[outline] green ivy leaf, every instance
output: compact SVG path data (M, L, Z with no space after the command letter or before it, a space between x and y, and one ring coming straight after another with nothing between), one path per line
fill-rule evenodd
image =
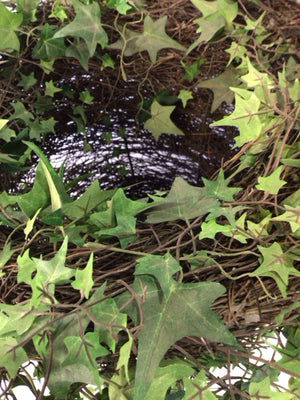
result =
M49 18L55 18L60 19L63 23L65 19L68 19L68 17L64 9L64 6L62 5L56 5L55 7L54 5L53 11L49 16Z
M125 44L123 37L109 46L108 48L122 50L125 45L124 56L130 56L136 53L144 51L148 52L152 63L156 63L157 55L158 51L165 48L173 48L178 50L185 51L185 47L180 44L168 36L165 31L165 27L167 22L167 16L162 17L155 21L154 22L148 14L144 21L144 29L143 34L125 29L124 37L125 39Z
M63 38L54 38L55 32L47 22L43 28L41 34L40 39L37 44L33 50L32 55L33 58L47 61L59 57L64 57L66 48ZM51 70L52 65L48 63L49 64L42 64L44 68L49 68L49 65Z
M11 103L11 104L14 109L14 113L10 116L9 120L20 119L25 125L29 125L31 124L31 120L34 119L34 115L30 112L26 110L24 104L19 101L15 103Z
M221 74L215 78L203 81L198 84L197 87L202 88L208 88L213 91L214 95L214 99L211 108L211 114L225 101L229 106L233 102L235 93L229 87L235 87L239 86L240 82L239 76L235 68L229 67Z
M85 41L83 40L78 39L67 48L65 53L66 57L72 57L78 60L82 66L87 72L89 67L88 63L90 56L89 49Z
M45 92L46 97L47 96L54 97L55 93L62 91L62 89L55 86L53 82L53 80L49 80L51 81L45 82L46 87Z
M260 190L267 192L271 194L278 194L279 190L283 186L288 182L285 181L280 179L280 177L282 170L283 166L279 166L274 172L267 177L258 176L258 182L259 182L255 187Z
M193 99L193 95L192 92L184 89L182 89L179 94L178 97L182 102L184 108L186 107L188 100Z
M92 288L94 284L93 277L93 263L94 253L91 253L88 262L86 266L83 270L77 269L76 268L75 279L76 280L71 283L72 287L76 289L81 291L84 295L87 300L89 297L90 291Z
M279 400L291 400L295 398L293 393L284 392L280 391L276 392L271 389L271 382L269 377L266 377L265 379L259 382L251 382L249 386L249 393L251 396L251 400L266 398L266 399Z
M7 7L2 3L0 3L0 35L1 39L0 44L0 50L5 50L7 51L16 50L18 53L20 49L20 43L18 37L14 31L21 25L23 18L22 14L9 11Z
M25 75L20 72L21 79L16 86L23 87L26 91L31 87L37 82L37 80L34 76L34 72L32 72L28 75Z
M189 80L187 81L192 82L194 78L198 75L200 71L199 69L201 65L205 62L203 58L201 57L194 63L189 66L187 65L182 61L181 62L182 66L184 67L185 73L184 77L182 78L187 80Z
M272 221L284 221L289 223L292 231L294 234L299 228L300 230L300 206L294 208L284 204L285 210L282 215L272 218Z
M42 136L47 133L55 133L54 125L58 122L52 117L47 120L43 120L35 119L33 123L30 125L30 129L29 136L32 139L36 139L40 141L41 141Z
M146 121L144 125L145 129L151 130L152 133L156 140L158 140L160 135L164 133L169 134L184 135L184 133L174 124L170 118L171 113L175 110L175 106L164 106L160 105L157 101L153 101L151 108L151 118Z
M0 337L0 365L7 370L11 378L15 377L17 373L19 368L24 362L28 361L28 357L25 351L22 347L18 347L13 350L14 346L17 346L19 342L17 339L10 336L6 336L4 337ZM0 11L1 14L1 8Z
M120 349L118 362L117 365L117 369L119 369L120 370L123 366L125 374L128 384L130 380L129 375L129 366L128 366L130 358L132 345L133 344L133 340L132 336L129 335L128 341L123 344Z
M121 14L125 14L126 16L127 11L131 9L131 7L128 3L127 0L105 0L106 5L110 8L114 8Z
M217 223L215 219L212 219L207 222L203 222L201 226L201 231L199 235L199 239L210 238L210 239L214 239L216 234L220 232L220 233L227 234L231 235L234 230L234 227L230 225L222 225Z
M224 289L220 284L213 282L189 283L185 284L176 282L170 274L175 270L174 266L170 269L170 257L157 256L158 264L153 264L156 259L152 257L145 260L141 259L142 267L137 267L135 280L132 288L138 296L143 296L143 327L139 334L139 340L135 384L135 400L144 400L148 393L161 359L172 344L183 337L188 336L198 336L233 345L236 341L229 331L211 310L210 305L215 299L224 293ZM125 311L129 314L136 325L139 320L139 307L133 300L125 307ZM131 297L130 292L118 297L117 301L120 307L126 303ZM159 271L155 278L152 274L155 268L166 271ZM158 286L167 287L166 296ZM164 281L157 281L157 277Z
M240 89L239 93L244 95L242 97L236 93L235 96L235 110L231 115L227 116L222 119L211 124L211 126L235 126L239 128L240 134L239 136L235 138L236 146L241 146L246 143L256 139L260 135L263 130L263 124L260 117L257 113L260 107L261 102L254 92L249 91ZM232 90L237 91L233 87Z
M204 182L205 186L203 194L207 196L208 197L215 197L221 200L232 202L230 201L234 201L234 197L232 197L242 189L241 187L228 187L228 183L230 182L230 177L226 179L224 177L224 171L225 170L221 169L217 179L213 181L211 181L205 178L202 178L203 182Z
M90 93L89 90L87 90L85 91L80 93L80 100L86 104L90 105L93 102L94 98Z
M281 292L283 297L287 296L286 290L288 283L289 275L300 276L300 272L295 269L292 264L292 260L286 255L283 252L280 245L275 241L270 247L266 248L262 246L258 246L258 248L261 253L263 257L263 261L259 267L253 272L248 275L251 276L269 276L275 280Z
M218 207L219 201L214 197L207 197L204 193L203 188L196 187L189 185L186 181L179 177L176 177L167 198L159 198L160 204L154 206L147 219L147 222L152 223L157 223L167 221L174 221L180 219L185 221L204 215ZM150 196L153 200L159 200L154 196Z
M37 6L39 5L39 0L16 0L17 6L17 11L20 11L23 15L25 20L33 22L37 19L35 15L37 10Z
M14 254L15 250L11 250L11 242L7 242L9 243L6 243L0 252L0 268L2 269L10 259L13 254ZM4 275L1 272L0 271L0 276Z
M99 3L95 2L89 5L86 5L77 0L73 0L72 3L75 9L76 15L75 19L70 23L55 33L54 37L55 39L62 38L68 36L81 38L85 41L88 48L90 57L94 55L96 48L97 44L100 44L103 49L108 43L108 38L106 33L101 24L101 15Z
M191 379L190 377L184 377L183 382L185 390L185 395L182 400L188 400L192 398L197 398L198 394L202 393L201 394L202 400L217 400L217 398L214 394L210 388L207 388L208 384L207 385L207 380L205 374L205 373L202 369L196 376Z

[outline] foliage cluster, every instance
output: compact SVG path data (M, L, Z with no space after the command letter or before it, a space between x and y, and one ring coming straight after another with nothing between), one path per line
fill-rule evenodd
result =
M264 13L260 12L256 19L249 17L247 9L258 2L190 0L196 15L191 24L198 25L197 38L188 45L173 38L166 29L168 16L151 16L151 6L140 0L80 0L48 2L18 0L0 3L0 26L1 82L21 88L21 97L14 99L13 94L3 90L0 120L0 160L3 169L12 173L23 169L34 154L39 160L33 186L28 192L12 194L4 190L0 195L1 250L0 357L2 398L9 398L15 386L26 384L38 399L78 399L82 394L88 398L132 400L157 399L291 399L300 398L299 354L300 350L297 310L300 304L297 294L300 252L299 126L300 96L299 69L293 53L293 42L273 35L266 27ZM137 110L137 120L158 139L164 133L179 135L185 134L170 117L180 100L184 108L194 98L183 82L195 82L204 62L198 50L221 42L226 45L227 65L221 74L196 84L195 90L211 89L214 94L212 113L224 102L230 105L234 101L234 111L211 125L237 127L239 132L235 139L236 155L211 179L203 178L203 187L195 187L177 176L169 193L149 194L146 199L130 200L122 188L102 192L96 179L79 198L73 199L68 192L76 182L64 182L64 165L57 172L41 149L49 133L55 133L57 121L51 112L56 101L67 102L77 96L81 104L71 107L71 118L84 133L88 122L85 106L93 103L94 99L89 89L77 94L62 77L53 82L57 63L76 60L87 73L91 63L97 63L99 69L116 69L116 59L123 79L127 79L127 68L134 55L144 59L152 66L166 63L175 53L184 69L182 88L173 100L168 92L156 93L148 102L143 96ZM261 369L250 360L260 359L253 353L266 338L281 332L288 340L276 349L283 357L277 362L270 361ZM233 300L226 300L227 316L223 321L215 300L228 299L233 284L241 285ZM37 388L23 366L36 360L35 377L45 378L42 388ZM259 293L255 298L256 308L245 307L249 300L242 288L255 286ZM290 373L289 387L284 390L276 383L280 370ZM239 365L245 374L234 381L230 375L230 365ZM228 366L229 377L217 379L212 368ZM264 319L265 308L271 303L280 305ZM147 246L147 234L155 236L156 244ZM196 61L188 66L187 56L196 52ZM181 338L188 338L189 346L177 345ZM35 67L33 71L24 73L24 63ZM121 263L114 265L120 257L125 260L124 275ZM104 22L107 15L113 17L110 25ZM133 21L143 28L135 30ZM47 386L51 394L44 395ZM180 350L176 355L170 349Z

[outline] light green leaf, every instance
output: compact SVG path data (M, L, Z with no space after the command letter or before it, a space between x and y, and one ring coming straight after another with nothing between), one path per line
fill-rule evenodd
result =
M55 18L60 19L63 23L65 19L68 19L68 17L64 9L64 6L62 5L57 5L53 7L53 11L49 16L49 18Z
M289 275L296 276L300 276L300 272L296 270L293 266L293 261L289 256L284 254L282 250L280 245L275 241L270 247L266 248L262 246L258 246L258 248L261 253L263 257L263 261L259 267L253 272L248 275L251 276L269 276L275 280L281 292L283 297L287 296L286 290L288 283L289 279Z
M246 60L248 72L247 74L242 76L241 79L246 83L248 88L254 88L260 86L261 86L269 90L273 89L275 84L273 79L271 78L269 74L260 72L253 66L248 57L247 56ZM231 85L234 86L236 85Z
M30 112L26 110L24 104L20 101L15 102L17 103L11 103L12 107L14 108L14 112L9 118L9 120L20 119L25 125L29 125L31 124L31 120L34 119L34 115Z
M156 100L152 103L151 110L151 118L146 121L144 125L145 129L151 130L152 133L156 140L158 140L160 135L164 133L169 134L184 135L184 133L174 124L170 118L171 113L175 110L175 106L161 106Z
M38 209L33 217L27 221L26 226L24 229L25 239L26 240L28 239L28 235L30 234L32 230L36 219L38 215L41 210L41 209L42 208Z
M216 234L220 232L220 233L227 234L231 235L235 228L233 226L229 225L222 225L217 223L215 219L211 219L207 222L203 222L201 226L201 231L199 235L199 239L210 238L210 239L214 239Z
M23 18L22 14L9 11L7 7L2 2L0 5L0 35L1 39L0 44L0 50L5 50L10 52L13 50L20 51L20 43L18 37L14 31L21 25Z
M129 335L128 341L123 344L120 349L118 362L117 365L117 369L119 369L120 370L123 366L127 382L129 383L130 380L129 375L128 367L131 351L132 346L133 342L133 339L131 335Z
M62 89L55 86L53 82L53 80L49 80L51 81L45 82L46 87L45 92L46 97L47 96L54 97L55 93L62 91Z
M92 288L94 284L93 277L93 263L94 253L91 253L88 262L86 266L83 270L77 269L76 268L75 279L76 280L71 283L72 287L76 289L81 291L84 295L87 300L89 297L90 291Z
M241 44L234 41L232 41L230 48L226 49L225 51L230 54L230 58L228 62L226 67L227 67L231 64L233 60L237 60L239 61L242 59L244 59L247 49L246 47L241 45ZM234 86L236 85L232 85L230 86Z
M177 363L163 367L159 367L157 370L148 392L145 400L165 400L168 389L178 381L182 379L192 375L195 371L191 366Z
M200 72L199 67L205 62L203 58L201 56L197 61L190 65L186 65L181 59L181 63L184 68L185 72L185 74L183 78L183 80L187 80L190 82L194 81L193 80ZM185 93L185 90L181 90L184 91Z
M80 93L80 100L86 104L90 105L93 102L94 98L90 93L89 90L87 90L85 91Z
M0 131L7 123L8 122L10 121L7 119L0 119Z
M114 8L121 14L125 14L126 16L127 11L131 9L131 7L128 3L127 0L105 0L105 2L109 8Z
M278 194L279 190L283 186L288 182L285 181L280 179L280 177L282 170L283 166L279 166L274 172L267 177L258 176L258 182L259 182L255 187L260 190L264 191L271 194Z
M225 101L228 105L233 103L235 93L229 88L239 86L240 82L239 76L235 68L229 67L221 74L215 78L203 81L198 84L197 87L202 88L208 88L213 91L214 95L214 99L211 108L211 114Z
M300 206L294 208L284 204L285 210L282 215L272 218L272 221L284 221L289 223L292 231L294 234L300 227Z
M25 351L22 347L13 348L19 344L18 340L10 336L6 336L4 337L0 337L0 366L7 370L11 378L15 377L17 373L19 368L24 362L28 361L28 357ZM1 8L0 11L1 13Z
M218 6L217 1L198 0L191 0L195 7L197 7L201 12L204 18L205 18L208 16L215 14L218 10Z
M139 340L135 384L135 400L144 400L148 393L160 362L169 347L182 337L189 336L205 337L213 341L218 341L233 345L235 340L229 331L211 310L210 305L215 299L224 293L224 289L220 284L213 282L189 283L185 284L176 282L171 276L173 269L169 270L168 258L162 266L161 256L157 256L159 265L166 270L160 273L167 279L163 284L170 286L165 296L157 284L157 279L148 274L139 276L136 271L136 277L132 288L137 295L143 297L143 327L139 334ZM124 308L136 325L139 321L139 308L134 300ZM131 294L127 292L116 299L120 307L131 298ZM150 272L153 267L154 259L152 257L148 266ZM145 263L143 270L147 269Z
M210 388L204 389L208 386L207 381L205 374L205 373L202 369L196 376L192 378L188 377L184 378L183 381L184 386L185 390L185 395L182 400L188 400L192 398L197 398L200 394L201 392L201 396L202 400L217 400L217 398L211 390Z
M45 287L50 284L63 284L69 282L71 277L75 275L75 270L65 266L65 263L68 245L68 237L66 237L60 248L55 255L51 260L46 260L34 258L32 259L35 262L37 271L41 278L44 286Z
M68 36L81 38L85 41L88 48L90 57L94 55L96 48L97 44L100 44L103 49L108 43L108 38L106 33L101 24L101 18L100 7L97 2L93 2L92 4L86 5L77 0L73 0L72 3L75 9L76 15L74 20L70 23L55 33L54 38L62 38Z
M49 133L55 133L54 125L58 122L52 117L47 120L43 120L35 119L33 123L30 126L30 130L29 135L31 139L36 139L40 141L41 140L43 135Z
M259 382L251 382L249 386L249 393L251 396L251 400L262 399L262 398L276 400L293 400L295 397L293 393L284 392L280 391L281 392L272 390L271 386L271 382L269 377L266 377L265 379Z
M244 99L238 94L236 92L235 99L235 110L231 115L227 116L222 119L211 124L211 126L235 126L239 128L240 134L239 136L235 138L236 146L241 146L246 143L256 139L263 131L263 124L261 120L259 115L256 114L260 107L261 102L255 94L255 93L243 90ZM232 90L236 91L234 87Z
M225 0L217 0L218 10L218 11L224 18L226 22L226 25L227 29L232 29L232 24L233 20L237 17L238 13L238 3L237 1Z
M188 100L193 99L193 95L192 92L184 89L182 89L179 94L178 97L182 102L184 108L186 107L187 103Z
M35 16L37 9L38 3L39 5L39 0L16 0L17 6L17 11L20 11L23 15L25 20L33 22L36 21L36 16Z
M125 39L125 44L123 38L120 38L119 40L108 46L109 48L122 50L125 45L124 56L130 56L136 53L144 51L148 52L152 63L156 63L157 54L161 49L168 48L173 48L178 50L185 51L185 47L180 44L167 35L165 31L165 27L167 22L167 16L162 17L155 21L154 22L148 14L144 21L144 29L143 33L139 33L128 30L130 29L125 29L124 37Z
M225 179L224 175L224 171L225 170L221 169L217 179L213 181L211 181L205 178L202 178L203 182L204 182L205 186L203 194L208 197L212 197L217 198L221 200L228 201L230 202L234 200L233 196L237 193L243 188L239 187L228 187L228 183L230 182L230 177L226 179Z
M207 197L204 193L204 189L199 187L194 187L178 176L174 182L168 196L164 198L160 198L160 204L156 205L151 211L147 219L147 222L156 223L167 221L172 221L180 219L184 221L204 215L218 207L219 201L214 197ZM154 196L149 196L155 200L158 199Z
M14 254L15 250L11 250L11 242L7 242L9 243L6 243L0 252L0 269L2 269L10 259L13 254ZM2 276L4 274L0 272L0 276Z
M28 89L34 85L37 81L37 80L34 76L34 72L32 72L28 75L25 75L20 72L21 78L22 79L18 82L17 86L22 87L27 91Z

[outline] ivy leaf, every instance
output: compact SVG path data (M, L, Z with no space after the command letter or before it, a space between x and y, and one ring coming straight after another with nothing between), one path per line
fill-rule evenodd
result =
M249 394L251 395L251 399L261 399L266 398L264 399L281 400L290 400L294 399L294 393L290 393L286 392L278 391L277 392L272 390L272 386L271 384L270 377L266 377L266 378L259 382L251 382L249 386Z
M207 222L203 222L201 225L201 231L199 235L199 239L210 238L210 239L214 239L216 234L220 232L231 236L232 232L234 231L234 227L230 225L222 225L217 223L215 219L212 219Z
M236 69L232 67L228 67L225 71L217 77L212 79L206 80L198 84L197 87L202 88L207 88L213 91L214 95L214 99L211 108L211 114L224 102L229 105L233 102L235 93L229 87L235 87L239 86L240 82Z
M222 119L211 124L210 126L235 126L239 128L240 134L239 136L235 138L236 146L241 146L246 143L256 139L260 135L263 130L263 124L260 117L257 113L260 107L261 102L254 92L243 90L244 99L239 94L235 93L235 108L234 112L230 115ZM233 88L234 92L236 90Z
M169 134L184 135L184 133L174 124L170 118L171 113L173 112L176 106L164 106L160 105L157 101L153 101L151 108L151 118L147 120L143 127L151 131L156 140L158 140L160 135L164 133Z
M9 120L7 119L0 119L0 130L6 125Z
M287 296L286 289L287 288L289 275L300 276L300 272L295 269L292 264L292 260L288 256L284 254L280 245L275 241L270 247L266 248L262 246L258 246L258 248L261 253L263 257L263 261L259 267L253 272L248 275L251 276L269 276L275 280L284 298Z
M294 208L287 205L284 205L286 211L282 214L276 217L272 218L272 221L284 221L289 223L291 227L292 232L295 233L299 228L300 230L300 206Z
M177 363L169 365L163 367L159 367L156 372L156 373L149 390L146 397L146 400L165 400L168 389L175 383L183 378L187 378L190 376L192 376L195 371L191 366Z
M185 390L185 395L183 399L183 400L187 400L193 398L197 399L196 398L200 391L203 400L217 400L217 398L208 386L207 381L205 374L206 373L202 370L192 379L189 377L184 377L183 382Z
M121 14L125 14L126 16L127 11L131 9L131 7L128 3L127 0L106 0L106 5L110 8L114 8Z
M89 294L91 289L92 289L94 282L92 277L93 275L93 259L94 253L91 253L88 262L86 266L83 270L77 269L75 275L75 279L76 280L71 283L72 287L76 289L81 291L87 299L89 298Z
M184 89L182 89L179 94L178 97L182 102L184 108L186 107L187 103L188 100L193 99L193 95L192 92Z
M17 5L17 11L19 11L23 14L24 18L28 23L28 20L32 22L36 21L36 16L35 16L37 9L38 3L39 5L39 0L18 0L16 1Z
M30 129L29 136L31 139L36 139L40 141L42 136L43 135L47 133L55 133L54 125L58 122L52 117L47 120L38 121L40 120L38 119L37 119L30 125Z
M15 31L22 23L23 17L21 13L16 13L9 11L7 7L2 3L0 3L0 35L1 39L0 44L0 50L8 50L6 51L16 50L18 53L20 49L20 43Z
M15 103L11 103L11 104L14 109L14 113L10 116L9 120L20 119L26 125L30 125L31 123L30 119L31 120L34 119L34 115L30 112L26 110L24 104L19 101Z
M15 350L11 351L14 347L18 345L19 343L17 339L10 336L0 337L0 366L7 370L11 378L15 377L17 373L19 368L24 362L28 361L28 357L23 347L17 347ZM1 8L0 11L1 14Z
M17 86L22 87L27 91L30 87L32 87L37 81L37 80L34 76L34 72L32 72L28 75L25 75L20 72L21 78L22 79L18 82Z
M184 221L204 215L217 207L219 203L215 197L207 197L204 193L203 188L195 187L189 184L181 178L177 177L174 182L170 191L166 198L160 198L160 203L152 209L147 219L147 222L152 223L157 223L167 221L174 221L180 219ZM153 195L149 197L156 199Z
M101 14L99 5L96 1L89 5L86 5L77 0L73 0L72 3L75 9L76 15L75 19L70 23L55 33L54 37L55 39L62 38L68 36L81 38L85 41L88 48L90 57L94 55L96 48L97 44L100 44L103 49L108 43L108 38L106 33L101 24Z
M90 105L94 99L94 97L90 94L89 90L87 90L85 91L80 93L80 100L86 104Z
M141 258L142 267L138 266L135 273L136 277L132 289L139 296L143 296L144 300L142 304L143 312L143 327L139 334L139 338L136 373L135 378L135 400L142 400L146 398L160 362L169 347L182 337L189 336L205 337L210 340L235 345L235 339L227 328L211 310L210 305L216 298L223 294L225 289L219 283L211 282L189 283L185 284L176 282L171 275L175 267L169 268L170 257L153 256L145 261ZM139 321L139 308L135 302L130 302L124 309L130 316L136 325ZM118 297L119 306L124 305L131 297L130 292ZM163 293L158 284L162 287L168 287L168 290ZM165 269L157 275L155 269ZM158 265L154 264L155 257L157 257ZM148 272L144 275L148 265ZM157 282L157 278L164 280ZM156 277L152 276L153 271Z
M54 94L63 90L60 88L58 88L54 85L53 80L51 80L45 83L46 86L45 93L46 96L54 97Z
M259 184L258 183L255 187L260 190L267 192L271 194L278 194L279 190L283 186L288 182L285 181L280 179L280 177L282 170L283 166L279 166L274 172L267 177L258 176L258 180Z
M6 243L0 252L0 270L8 262L13 254L14 254L15 250L11 250L11 242L7 242L9 243ZM0 275L1 277L1 272Z
M64 9L64 6L62 5L56 5L58 6L54 6L53 11L49 16L49 18L55 18L60 19L63 23L65 19L68 19L68 17Z
M181 62L182 66L184 67L185 73L184 77L182 78L187 80L189 80L187 81L192 82L194 78L198 75L200 71L199 68L205 62L203 58L201 57L194 63L189 66L187 65L182 61Z
M87 72L89 67L88 63L90 56L89 50L87 45L85 41L83 40L78 39L67 48L65 53L66 57L72 57L78 60L82 66Z
M41 34L40 39L33 50L32 54L33 58L43 60L50 60L59 57L64 57L66 48L63 38L55 38L54 36L55 32L47 22L43 28ZM47 68L49 65L47 63ZM51 63L50 66L51 68Z
M144 51L148 52L152 63L156 62L158 51L165 48L173 48L178 50L185 51L185 47L180 44L167 35L165 31L165 27L167 22L167 15L155 21L154 22L148 14L144 21L144 29L143 33L134 32L127 29L125 29L125 44L123 37L109 46L109 48L122 50L125 45L124 56L130 56L136 53Z
M237 187L228 187L228 183L230 182L230 178L225 179L224 176L224 171L222 168L217 179L213 181L203 178L202 179L205 185L204 191L204 195L208 196L209 197L216 197L221 200L228 201L230 202L234 200L233 196L241 190L243 188Z

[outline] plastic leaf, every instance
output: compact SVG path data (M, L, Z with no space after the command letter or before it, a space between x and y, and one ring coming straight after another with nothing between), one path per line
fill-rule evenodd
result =
M266 398L266 399L279 400L291 400L295 398L295 396L293 393L283 392L282 391L278 392L273 391L271 387L271 382L269 377L266 377L265 379L259 382L251 382L249 386L249 393L251 396L251 400Z
M283 297L287 297L286 288L288 284L289 275L300 276L300 272L295 269L292 264L292 260L286 255L283 252L280 245L275 241L270 247L266 248L262 246L258 246L258 248L261 253L263 257L263 261L259 267L253 272L248 275L251 276L269 276L275 280L283 296Z
M46 87L45 91L45 95L48 96L53 97L55 93L62 91L62 89L55 86L53 82L53 80L49 80L51 81L45 82Z
M242 189L239 187L228 187L228 183L230 182L230 178L225 179L224 176L224 171L225 170L221 169L217 179L213 181L203 178L202 179L205 185L204 191L204 195L212 197L217 197L218 199L231 202L232 201L234 201L233 195L234 195L240 191Z
M283 186L288 182L285 181L280 179L280 177L282 170L283 166L279 166L274 172L267 177L258 176L258 180L259 184L255 185L257 189L262 190L271 194L278 194L279 190Z
M175 110L175 106L164 106L160 105L157 101L153 101L151 108L151 118L147 120L143 127L151 131L156 140L158 140L160 135L164 133L169 134L184 135L184 133L174 124L170 118L171 113Z
M7 7L2 3L0 3L0 35L1 39L0 44L0 50L5 50L9 51L14 50L19 51L20 47L20 43L15 31L22 23L23 17L21 13L16 13L9 11Z
M222 225L217 223L215 219L212 219L208 221L210 222L203 222L201 226L201 231L199 235L199 239L210 238L210 239L214 239L216 234L220 232L221 233L226 234L230 234L234 231L234 227L230 225Z
M73 0L72 3L75 9L76 15L74 20L70 23L55 33L54 38L62 38L68 36L81 38L85 41L88 48L90 57L94 55L96 48L97 44L100 44L103 49L108 43L108 38L106 33L101 24L101 16L99 4L96 1L89 5L82 4L79 0Z
M20 72L21 78L17 85L17 86L22 87L27 91L30 87L32 87L37 81L37 80L34 76L34 72L32 72L28 75L25 75Z
M180 219L184 221L204 215L218 207L219 201L214 197L209 197L204 194L203 188L195 187L187 183L183 178L176 177L168 196L160 199L161 204L159 204L152 209L147 219L147 222L156 223L167 221L172 221ZM150 197L154 199L154 196Z
M88 47L85 41L83 40L78 39L67 48L65 53L66 57L72 57L77 59L85 70L88 71L89 65L88 67L88 63L90 56L90 55Z
M121 367L123 367L125 372L125 375L128 383L130 379L129 376L128 366L130 357L133 340L132 336L129 336L128 341L123 344L120 349L118 362L117 365L117 369L121 369Z
M75 275L75 279L76 280L71 283L72 287L81 291L88 300L90 292L94 284L93 277L93 263L94 253L91 253L88 262L86 266L83 270L77 269Z
M284 206L286 211L282 214L276 217L272 218L272 221L284 221L289 223L292 231L294 234L300 227L300 206L293 208L287 205Z
M50 60L57 57L64 57L66 48L63 38L54 38L55 32L47 22L43 28L40 38L32 53L33 58L43 60ZM53 64L49 63L44 63L42 68L47 68L47 73L49 73ZM50 66L50 70L49 69Z
M178 97L182 102L184 108L186 107L188 100L193 99L193 95L192 92L184 89L182 89L179 94Z
M245 96L243 99L239 94L236 93L235 98L235 108L234 112L230 115L218 121L214 122L211 126L235 126L239 128L240 134L239 136L235 138L236 146L240 146L255 139L262 133L263 129L263 125L259 115L256 114L259 109L261 103L257 96L252 92L242 91Z
M25 240L29 239L28 238L28 236L32 230L36 219L38 215L41 210L42 209L38 209L33 217L27 221L26 226L24 229L25 236Z
M154 264L155 257L150 258L148 268L144 260L141 272L149 271L145 274L139 275L139 266L135 272L136 277L132 288L136 294L144 299L142 304L143 312L143 327L139 334L139 340L135 384L135 400L144 400L146 397L160 362L169 347L182 337L189 336L205 337L213 341L218 341L229 344L235 344L235 340L229 331L211 310L210 305L215 299L224 293L224 289L220 284L212 282L190 283L185 284L176 282L172 277L173 268L169 271L169 257L165 258L164 264L161 256L157 256L158 264ZM139 309L136 303L133 301L124 308L136 325L139 319ZM119 306L123 305L130 299L131 294L127 293L117 298ZM163 282L150 275L157 269L164 269L158 279L163 279ZM164 293L157 285L164 287L168 285L169 289Z
M28 361L28 357L25 351L22 347L18 347L14 350L13 347L18 345L18 340L12 337L7 336L5 337L0 337L0 366L7 370L11 378L15 377L17 373L19 368L24 362Z
M240 83L239 76L237 72L234 67L229 67L221 74L218 77L204 81L200 82L196 87L204 88L208 88L213 91L214 95L214 99L211 108L211 114L222 104L222 102L226 102L228 105L233 103L235 93L229 87L237 87Z
M19 101L15 103L11 103L11 104L14 109L14 113L10 116L9 120L19 119L27 125L29 125L31 124L31 120L35 118L34 117L32 113L26 110L24 104Z
M180 44L167 35L165 31L165 27L167 22L167 16L162 17L155 21L154 22L148 14L144 21L144 29L143 33L139 33L131 31L126 28L124 33L126 42L124 44L124 39L122 38L110 45L109 48L122 50L125 45L124 56L130 56L136 53L144 51L148 52L152 63L156 62L158 51L165 48L173 48L178 50L185 51L185 47Z
M94 98L90 93L89 90L87 90L85 91L80 93L80 100L86 104L90 105L92 102Z

